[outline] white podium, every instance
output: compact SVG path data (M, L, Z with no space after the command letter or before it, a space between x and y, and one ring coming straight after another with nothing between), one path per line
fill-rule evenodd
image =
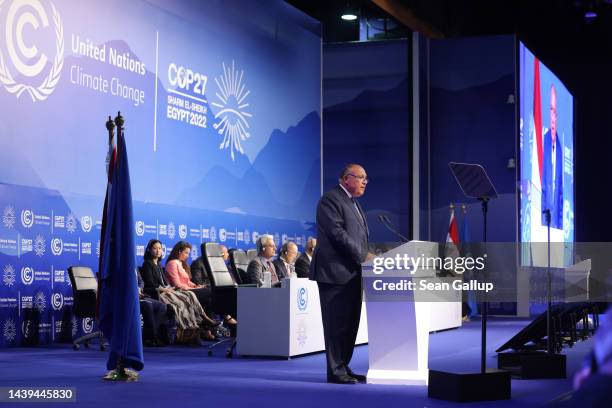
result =
M417 285L419 280L426 278L430 283L438 280L433 269L418 269L413 271L401 269L386 269L376 273L372 262L363 264L363 283L367 308L369 349L369 369L367 375L367 383L390 384L427 385L428 377L428 357L429 333L433 327L437 330L459 327L461 323L461 300L459 292L451 301L439 302L432 301L430 292L427 297L421 297L418 290L379 290L386 285L407 285L409 281ZM379 257L394 258L398 255L412 257L438 257L437 243L412 241L392 249Z
M238 299L237 354L245 356L258 356L281 357L287 358L321 351L325 350L319 295L317 283L304 278L283 279L281 288L258 288L252 287L238 288ZM365 307L363 307L356 344L363 344L368 342L367 333L367 323L365 313Z

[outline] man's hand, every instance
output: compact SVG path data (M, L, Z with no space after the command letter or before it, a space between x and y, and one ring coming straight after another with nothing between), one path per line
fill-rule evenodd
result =
M365 262L367 262L371 261L377 256L370 252L369 251L366 257Z

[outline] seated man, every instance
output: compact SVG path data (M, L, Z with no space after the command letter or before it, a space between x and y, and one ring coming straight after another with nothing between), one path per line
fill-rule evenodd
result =
M200 256L193 261L190 266L191 278L192 282L198 285L202 285L206 287L210 287L210 282L207 271L204 264L203 258Z
M280 282L272 261L276 249L273 237L272 235L266 234L259 236L256 242L257 256L248 264L247 273L252 283L257 284L258 288L262 286L264 282L264 272L270 272L272 286L279 286Z
M309 274L309 270L310 264L317 242L317 238L310 237L307 242L305 252L301 254L299 258L295 261L295 268L298 278L308 278Z
M240 284L240 280L238 277L238 273L234 268L230 260L230 255L227 247L223 245L219 245L223 258L228 270L232 276L232 279L235 284Z
M278 279L291 278L297 278L294 264L297 257L298 249L296 244L288 240L281 248L280 255L273 263L277 273Z
M211 285L207 270L203 260L202 255L193 261L190 266L191 277L191 281L196 284L210 289ZM225 313L224 320L225 324L234 325L238 322L230 315ZM227 248L221 244L220 248L224 256L224 261L226 257L229 259L229 255L227 253ZM234 283L237 283L231 271L228 265L228 270L232 276ZM211 299L210 308L213 309L212 294L212 290L210 293Z

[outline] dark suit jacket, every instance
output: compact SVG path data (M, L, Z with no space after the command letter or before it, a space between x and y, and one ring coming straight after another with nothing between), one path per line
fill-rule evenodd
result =
M203 285L210 285L210 281L202 257L198 257L197 259L192 262L190 266L191 276L191 281L196 284Z
M247 274L249 277L252 284L257 284L258 288L263 285L264 272L271 271L265 258L260 256L256 256L249 264L247 270ZM274 268L274 265L271 266Z
M280 257L273 261L273 263L279 280L281 280L285 278L291 278L290 274L285 265L285 263Z
M365 216L359 205L355 206L352 201L341 187L337 187L324 193L317 206L316 219L318 240L309 270L310 279L322 283L342 285L357 277L361 278L361 264L366 258L368 251L368 239L369 233Z
M295 267L297 275L300 278L308 278L309 274L309 271L310 261L305 253L302 253L295 263Z
M158 289L161 285L163 287L168 285L163 275L164 273L163 269L160 265L156 265L150 260L145 260L140 270L142 279L144 283L143 293L147 294L154 299L159 299L158 293Z
M544 134L543 159L542 192L541 208L544 210L548 208L551 212L551 228L563 229L563 223L562 218L563 214L563 193L562 189L563 165L563 147L558 134L556 135L555 150L555 179L553 187L552 150L552 139L549 131ZM546 226L545 216L542 214L542 225Z

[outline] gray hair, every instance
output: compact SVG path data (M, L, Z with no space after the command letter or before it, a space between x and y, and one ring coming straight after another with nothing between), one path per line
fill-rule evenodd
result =
M360 165L355 163L352 163L348 164L343 168L339 177L339 182L343 182L342 181L349 173L351 173L352 168L357 167L363 167Z
M274 241L273 240L274 238L272 235L268 234L264 234L259 236L256 242L256 247L258 255L259 254L263 252L263 247L266 242L270 240Z
M281 255L284 256L287 254L288 249L290 245L294 245L296 248L297 251L297 245L295 242L291 241L286 241L282 246L280 252Z

